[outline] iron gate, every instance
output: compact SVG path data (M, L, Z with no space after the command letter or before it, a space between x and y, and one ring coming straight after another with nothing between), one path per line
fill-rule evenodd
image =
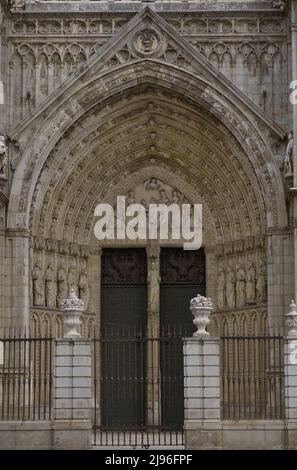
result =
M183 446L183 414L178 414L179 420L168 418L168 408L173 411L181 405L175 400L181 400L183 408L183 366L174 364L177 350L182 356L182 337L172 337L146 338L133 333L124 337L103 337L93 339L93 369L94 423L94 446L126 446L147 448L153 446ZM108 417L110 410L112 418Z

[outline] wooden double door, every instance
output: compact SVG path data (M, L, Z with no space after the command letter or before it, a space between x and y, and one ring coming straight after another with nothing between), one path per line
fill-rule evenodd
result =
M143 428L152 423L148 410L157 409L157 416L153 420L153 424L167 428L179 428L183 421L183 372L182 337L191 336L194 330L192 319L189 309L189 302L198 292L205 296L205 258L203 249L196 251L185 251L181 248L161 248L160 259L160 280L159 338L147 338L148 312L147 257L146 250L141 248L103 249L102 260L101 310L101 346L100 350L101 360L101 424L108 428ZM157 393L149 393L150 380L150 352L153 347L158 349L158 368L155 379L158 389ZM149 403L155 400L159 403Z

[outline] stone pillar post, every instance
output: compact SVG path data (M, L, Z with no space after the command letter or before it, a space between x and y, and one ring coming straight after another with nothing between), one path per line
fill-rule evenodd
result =
M79 333L80 317L84 309L84 305L82 301L77 298L73 290L72 290L68 299L64 301L61 307L64 323L65 331L65 335L63 339L58 339L56 344L55 365L55 375L54 379L55 386L54 415L55 419L54 424L54 448L59 449L88 449L91 445L91 431L92 427L91 416L92 397L91 386L91 341L88 339L81 338Z
M222 447L222 429L220 407L220 373L219 338L210 337L208 332L205 329L209 323L209 314L211 313L213 304L210 298L201 297L198 293L197 297L191 300L190 307L191 311L194 316L194 324L198 327L192 338L188 338L184 339L184 380L185 414L184 428L185 436L185 445L186 449L218 449Z
M287 445L288 449L297 449L297 315L295 302L293 300L290 305L290 312L286 315L287 337L285 338L284 353L285 389L285 417L286 421Z

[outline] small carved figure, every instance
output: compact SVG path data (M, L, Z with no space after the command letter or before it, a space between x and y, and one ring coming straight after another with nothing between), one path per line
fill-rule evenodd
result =
M291 174L293 171L293 149L294 141L293 134L291 131L288 136L288 141L286 149L286 153L284 163L285 174Z
M247 269L246 282L246 303L249 304L255 304L255 270L252 262L249 262L248 265Z
M218 269L217 288L217 306L218 310L223 310L225 306L226 283L226 276L224 267L220 265Z
M79 279L79 285L78 283L79 291L79 297L84 303L85 308L86 310L88 305L89 299L89 288L88 281L87 272L86 268L84 268L81 273Z
M57 305L60 306L66 298L67 296L67 286L66 273L62 265L58 267L57 280Z
M159 298L159 285L160 279L158 267L156 260L153 257L150 263L148 274L148 291L149 309L153 312L157 312L158 310Z
M245 305L245 271L242 266L238 265L236 269L237 269L236 278L236 307L244 307Z
M72 266L69 268L68 275L68 294L70 293L71 289L74 289L74 292L77 293L77 288L76 275L76 271L74 266Z
M43 306L44 304L44 296L45 292L44 287L44 276L40 267L39 263L35 263L32 274L33 286L33 304L36 306Z
M49 307L56 307L56 288L55 275L53 265L53 263L49 263L45 274L45 292L46 306Z
M256 287L257 301L258 303L262 303L266 301L267 297L267 293L266 272L266 268L263 262L262 262L259 267L257 275Z
M227 305L229 309L234 309L235 307L235 277L232 268L228 267L227 269L226 280L226 295Z

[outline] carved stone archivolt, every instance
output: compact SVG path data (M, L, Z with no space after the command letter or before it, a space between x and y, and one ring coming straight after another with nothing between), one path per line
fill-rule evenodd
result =
M269 173L267 173L267 179L269 182ZM65 145L67 140L66 138L66 142L64 139L63 145ZM274 201L273 197L272 200L270 197L270 202L272 202ZM25 198L25 193L24 196L23 195L22 200L26 199ZM276 206L274 209L274 213L276 213ZM82 147L80 147L79 151L81 150L82 152ZM55 150L54 154L57 155L57 153ZM102 150L103 150L104 147L101 146ZM259 198L258 198L254 200L256 201L258 199L259 201ZM27 188L26 187L25 185L23 189ZM99 168L97 169L100 169L100 165L99 163ZM116 170L116 167L114 167L114 170ZM252 186L250 186L250 189L252 189ZM55 180L54 178L53 182L53 184ZM152 147L153 147L153 145L149 146ZM98 162L97 160L97 164L98 166ZM264 173L265 175L265 171L264 169ZM192 153L191 151L190 156ZM71 215L70 213L69 216ZM119 133L118 135L120 135ZM127 149L128 151L128 148ZM85 152L85 149L84 150ZM92 156L92 153L91 154ZM61 174L61 171L60 172Z
M90 159L87 166L86 159L78 164L66 181L62 176L59 164L53 165L53 158L58 158L58 151L53 152L49 158L37 186L34 198L42 205L42 197L47 187L47 181L51 181L44 199L43 208L41 212L39 221L35 221L39 231L44 227L52 226L51 235L55 229L71 226L71 230L77 226L75 220L70 222L71 218L78 218L81 228L80 232L83 236L82 223L87 213L85 209L89 207L89 201L94 200L98 197L98 181L102 181L101 188L103 193L108 179L112 179L114 184L122 179L127 178L127 170L121 168L132 164L132 156L139 161L139 166L143 166L143 161L148 153L153 152L150 161L152 165L165 165L169 167L174 163L180 166L180 175L186 171L181 163L181 158L177 155L174 162L169 156L181 152L191 142L198 147L189 149L186 153L192 161L188 165L186 169L199 174L199 186L203 185L206 189L215 179L221 195L216 198L214 189L211 196L212 204L218 201L220 215L224 210L221 197L226 197L226 204L236 211L236 200L240 200L244 206L246 200L252 197L251 208L245 214L241 207L241 216L233 216L233 221L225 225L227 231L231 237L230 228L236 224L234 228L238 232L236 236L240 236L242 222L245 228L244 232L250 231L252 227L258 227L262 218L263 208L258 212L261 196L252 194L257 184L251 172L248 176L245 170L246 164L239 166L238 155L238 149L233 149L234 155L226 161L218 160L217 149L210 150L209 145L217 138L210 129L206 127L206 120L204 115L204 125L201 129L201 142L191 135L191 127L188 127L187 131L181 131L176 127L166 123L162 124L163 118L158 118L158 125L154 124L149 115L162 112L163 105L155 106L153 101L152 111L145 115L139 116L138 127L129 129L121 117L115 120L112 127L106 129L106 139L99 145L101 156L98 163L98 152L92 149L96 140L97 131L91 131L91 147L87 147L87 137L83 139L84 143L74 150L70 150L70 157L74 165L73 157L76 153L78 159L79 155L86 155L86 148L90 154ZM236 178L229 177L237 171L238 167L246 186L238 186L241 195L234 197L229 193L231 186L233 193L237 185ZM56 208L51 210L51 193L56 193L55 181L63 181L59 195L56 200ZM64 147L75 138L74 133L61 142L61 158L65 159ZM197 117L189 115L187 119L192 127L199 125ZM208 162L202 160L196 155L203 152L208 153ZM88 184L90 190L87 196L85 192L85 181L94 181L94 185ZM185 144L182 146L174 141L178 136L185 139ZM137 146L141 147L147 141L148 151L137 151ZM181 113L175 117L182 123L185 119L185 115ZM62 222L61 217L63 211L67 211L67 220ZM172 109L168 109L168 114L174 113L174 97L172 97ZM68 195L72 197L73 201L68 203L62 203ZM223 134L220 140L221 151L225 147ZM112 154L109 153L110 138L112 139L113 147ZM222 222L218 218L216 225L218 230ZM206 197L210 197L207 190L201 189ZM127 105L123 99L123 111L127 109ZM247 191L247 199L241 193ZM116 136L111 135L117 127ZM116 160L111 167L111 158ZM78 208L69 211L69 206ZM133 141L133 149L128 143ZM230 149L226 147L226 153L230 153ZM168 147L162 150L159 145ZM139 102L141 111L143 101ZM52 174L56 167L56 175ZM133 117L137 116L134 109ZM77 182L74 189L73 181ZM104 167L104 161L109 166ZM226 212L226 222L229 217ZM226 177L226 184L222 179ZM140 132L140 128L143 133L143 138ZM122 132L118 126L123 127ZM103 153L107 152L105 159ZM212 211L214 218L216 212ZM127 152L127 157L122 154ZM46 217L51 222L46 222ZM122 163L119 158L120 152ZM153 155L158 153L157 158ZM60 236L64 238L65 233ZM133 101L130 106L134 106ZM81 181L79 187L77 183ZM242 216L244 213L244 222ZM149 107L150 102L148 97Z

